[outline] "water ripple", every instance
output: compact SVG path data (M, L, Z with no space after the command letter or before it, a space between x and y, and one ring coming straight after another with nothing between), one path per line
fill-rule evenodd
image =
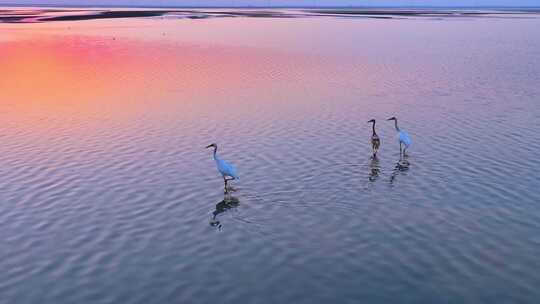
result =
M396 302L531 303L540 297L537 290L540 216L538 187L539 110L537 105L539 70L538 21L479 18L470 21L411 18L405 21L333 19L312 17L300 19L236 19L173 23L166 19L145 20L163 26L167 33L134 33L112 26L96 35L92 26L58 39L43 32L43 40L0 42L0 61L7 75L18 75L23 61L49 76L35 80L35 91L52 86L51 94L37 95L12 89L18 83L6 78L1 84L7 100L0 117L4 124L0 136L0 234L4 243L0 256L0 294L10 303L89 303L210 302L231 303ZM220 154L237 166L241 179L232 182L237 190L227 199L210 151L203 148L214 141L219 143ZM400 165L399 147L392 124L384 120L393 114L414 139L406 168ZM247 25L259 34L212 41L189 36L190 30L201 29L233 36L225 30ZM375 117L382 144L377 160L370 159L370 119ZM60 93L77 92L78 99ZM355 40L342 33L355 33Z

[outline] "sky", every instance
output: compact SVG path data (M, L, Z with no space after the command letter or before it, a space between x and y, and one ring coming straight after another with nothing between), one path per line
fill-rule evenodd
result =
M21 4L19 5L32 4L61 5L104 5L139 6L143 5L158 6L540 6L540 0L0 0L0 4Z

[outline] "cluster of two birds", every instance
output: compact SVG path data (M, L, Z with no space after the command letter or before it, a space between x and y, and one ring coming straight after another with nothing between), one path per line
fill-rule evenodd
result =
M395 128L398 134L398 139L400 146L400 156L405 155L406 149L410 146L412 142L409 134L404 131L400 130L398 126L398 122L396 117L392 117L386 120L390 121L394 120ZM367 123L372 123L372 134L371 141L373 153L373 157L376 158L378 151L380 147L381 141L375 130L376 119L372 119Z
M206 148L214 148L213 156L217 166L218 171L223 176L224 184L225 194L231 189L228 186L228 182L239 178L236 169L231 164L220 158L217 154L217 144L214 143L207 146ZM395 124L395 128L398 133L398 138L400 146L400 157L405 154L406 149L410 146L412 142L410 136L405 132L399 129L398 122L396 117L392 117L387 120L389 121L393 120ZM372 124L372 135L371 140L373 152L374 159L380 147L381 142L379 137L376 133L375 128L376 121L373 119L367 122Z

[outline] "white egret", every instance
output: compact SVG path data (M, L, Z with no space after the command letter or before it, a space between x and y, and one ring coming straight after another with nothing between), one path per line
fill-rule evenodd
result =
M224 189L225 193L228 193L228 181L239 179L235 168L230 164L224 160L220 158L217 154L217 144L214 143L209 145L205 148L209 148L213 147L214 149L213 156L216 163L217 168L219 172L222 176L224 180Z
M409 148L412 143L412 141L408 133L399 129L398 124L397 118L396 117L392 117L387 120L394 120L395 124L395 128L398 133L398 138L400 145L400 158L402 154L405 155L406 150ZM403 145L405 146L403 149Z
M377 153L380 147L381 142L379 136L376 134L375 127L376 122L375 119L372 119L368 121L368 123L372 123L372 132L371 141L373 154L373 158L375 158L377 157Z

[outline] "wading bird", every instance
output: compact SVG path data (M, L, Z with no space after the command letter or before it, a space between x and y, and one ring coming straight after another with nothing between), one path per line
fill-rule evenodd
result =
M377 157L377 153L381 143L380 139L376 133L375 129L375 125L376 123L375 119L372 119L368 121L368 123L372 123L372 132L371 141L373 154L373 158L375 158Z
M394 120L395 124L395 128L398 133L398 138L400 145L400 158L402 154L405 155L407 149L412 143L411 139L408 133L405 132L400 130L398 126L398 122L396 117L392 117L388 119L388 121L393 120ZM405 146L403 149L403 145Z
M232 165L227 162L219 157L217 154L217 144L214 143L209 145L205 148L209 148L213 147L214 149L213 156L216 163L217 168L219 172L222 176L224 180L224 193L228 193L229 188L228 187L228 181L234 180L239 178L235 169Z

